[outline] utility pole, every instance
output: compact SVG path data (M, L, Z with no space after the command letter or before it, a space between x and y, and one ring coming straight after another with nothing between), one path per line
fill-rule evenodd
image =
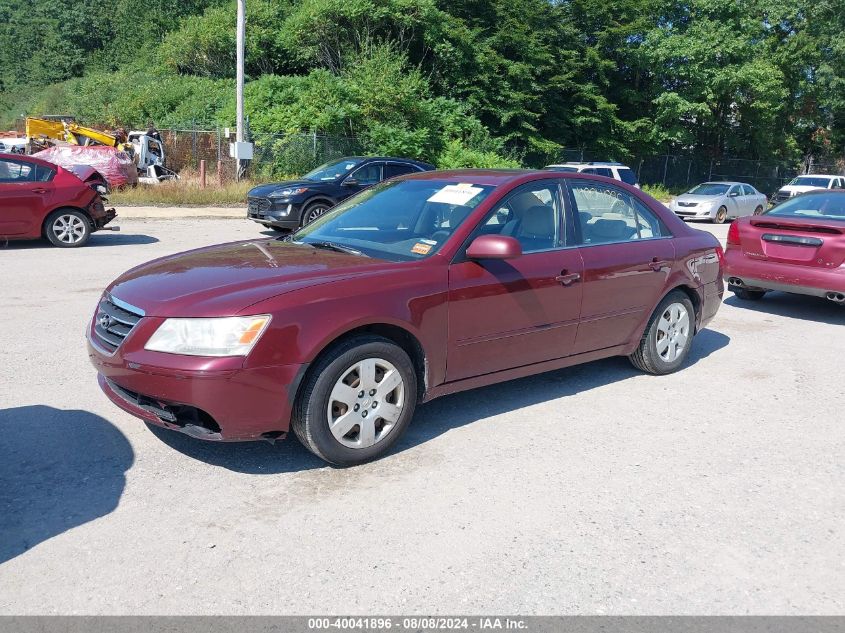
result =
M244 170L244 161L253 159L252 143L246 142L245 136L244 111L244 80L245 44L246 0L237 0L236 64L236 142L230 147L230 155L236 159L236 179L240 180Z

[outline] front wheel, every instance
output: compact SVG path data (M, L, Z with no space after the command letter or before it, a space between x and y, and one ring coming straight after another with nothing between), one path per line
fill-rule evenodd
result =
M727 211L726 207L722 206L718 210L714 218L713 219L713 223L718 224L723 224L727 218Z
M315 364L305 381L296 402L291 426L298 439L315 454L330 463L341 466L360 464L381 456L393 446L407 427L414 413L417 399L417 380L413 363L406 352L389 340L375 336L362 336L347 340L329 351Z
M326 213L331 208L329 204L324 202L315 202L305 208L302 218L302 225L304 226L312 222Z
M48 240L55 246L68 248L73 247L80 247L86 244L90 237L92 230L90 219L82 212L70 209L60 209L51 214L45 223L45 234Z
M758 206L755 208L754 213L755 216L760 215L764 212L763 206Z
M689 353L694 334L695 314L692 303L687 295L680 291L673 291L662 300L652 315L637 349L629 358L634 366L645 372L658 375L671 373L680 368Z

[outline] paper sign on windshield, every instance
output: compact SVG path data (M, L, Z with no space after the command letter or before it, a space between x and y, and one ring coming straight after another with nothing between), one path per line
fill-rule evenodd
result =
M466 205L470 200L483 191L483 189L466 183L459 183L461 184L447 185L438 191L427 200L431 202L441 203L455 205Z

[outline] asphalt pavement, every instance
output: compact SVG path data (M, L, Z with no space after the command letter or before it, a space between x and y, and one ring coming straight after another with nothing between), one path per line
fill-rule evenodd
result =
M86 249L61 250L40 242L11 244L0 249L0 614L734 614L842 614L845 600L843 369L845 310L825 301L774 293L758 303L742 303L729 294L715 321L697 337L686 368L665 378L642 375L620 357L438 399L420 407L410 429L391 456L350 470L327 467L292 438L277 444L211 444L149 427L113 406L100 392L85 352L83 331L104 286L124 270L155 257L208 244L260 235L257 225L236 218L121 219L122 232L96 234ZM714 230L724 240L726 226Z

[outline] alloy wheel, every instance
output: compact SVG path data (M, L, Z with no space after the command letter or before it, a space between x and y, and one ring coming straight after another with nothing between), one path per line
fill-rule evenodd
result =
M664 310L659 319L656 340L656 350L661 359L670 364L683 353L690 340L690 317L686 306L681 303L672 303Z
M306 222L309 223L315 220L324 214L328 209L328 207L318 206L310 210L306 219Z
M327 414L330 431L336 440L346 447L359 449L370 447L384 440L395 427L401 416L405 400L405 386L401 374L393 364L381 358L368 358L355 363L346 369L335 384L329 397Z
M86 232L86 227L83 219L73 214L62 214L53 223L52 229L58 240L67 244L75 244L84 239Z

